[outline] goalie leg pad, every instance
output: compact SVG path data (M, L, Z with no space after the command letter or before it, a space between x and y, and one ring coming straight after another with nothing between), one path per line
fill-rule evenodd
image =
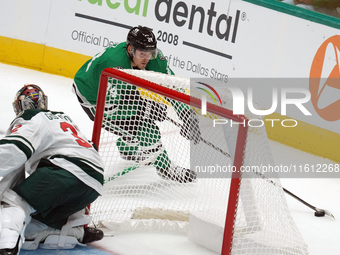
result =
M63 246L59 246L59 243L60 235L49 235L45 240L43 244L42 242L39 246L39 248L44 249L73 249L76 245L85 246L87 246L86 245L79 242L76 237L70 236L66 236L64 241Z
M46 249L72 249L77 245L86 246L86 245L79 242L76 238L72 236L68 236L65 238L65 242L63 246L58 246L58 242L60 237L60 235L49 235L45 240L43 243L37 243L36 240L30 241L25 241L25 242L22 248L24 250L36 250L37 248Z
M78 244L83 245L79 243L82 242L84 235L84 225L85 225L91 222L92 217L85 214L85 210L82 210L72 215L68 218L68 222L63 226L61 230L56 229L49 227L42 223L38 221L33 219L27 229L25 234L26 240L22 248L26 250L34 250L39 247L45 249L70 249L74 248Z
M19 196L15 192L11 190L6 190L3 194L0 216L0 249L14 249L20 251L21 246L24 241L24 233L26 225L30 222L31 218L30 214L35 210L30 206Z
M59 230L50 231L48 234L46 230L45 233L40 233L38 237L35 240L29 241L26 240L22 248L26 250L36 250L38 247L42 249L73 249L77 245L84 246L88 243L95 241L101 240L104 236L102 231L98 229L91 228L90 227L84 229L84 226L75 227L69 230L68 236L64 236L62 245L60 245L61 231ZM42 242L40 242L42 236L47 238ZM46 232L48 236L46 237ZM78 240L82 240L81 242Z
M79 226L68 229L67 235L62 235L60 230L49 227L35 235L34 240L26 240L22 247L23 250L36 250L37 248L48 249L71 249L78 245L85 246L78 240L82 240L84 233L84 226Z

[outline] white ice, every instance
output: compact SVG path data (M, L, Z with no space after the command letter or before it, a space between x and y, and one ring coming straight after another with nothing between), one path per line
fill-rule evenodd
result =
M287 195L287 201L292 215L307 245L311 255L336 255L340 253L340 178L338 179L281 179L284 187L316 207L329 210L334 215L336 219L328 217L315 217L313 210ZM77 102L75 95L71 91L72 79L31 70L19 67L4 64L0 64L0 86L4 94L0 104L2 120L0 124L0 133L1 137L15 116L13 111L12 104L15 94L25 83L33 83L41 86L49 98L49 106L50 110L63 111L69 114L86 136L91 140L92 124ZM127 233L125 234L117 234L112 237L108 235L102 240L92 245L112 252L112 254L127 255L165 255L169 254L184 255L212 255L217 254L188 241L186 235L170 234L139 233L135 234ZM335 164L335 162L303 152L270 140L272 150L276 164L324 164Z

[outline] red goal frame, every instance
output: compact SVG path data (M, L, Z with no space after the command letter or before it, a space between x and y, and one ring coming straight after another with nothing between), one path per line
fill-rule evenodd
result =
M233 238L235 217L238 205L239 193L239 189L241 181L241 174L240 170L243 163L244 153L248 128L248 119L243 115L233 115L232 111L208 102L207 105L207 111L225 118L231 119L244 125L239 125L233 166L234 164L236 170L232 175L231 183L228 202L223 241L222 246L221 255L226 255L231 253ZM92 142L99 148L100 137L101 133L107 87L108 80L110 77L136 86L178 101L194 107L201 109L201 100L168 88L138 77L130 75L117 69L111 68L105 68L101 75L98 91L96 111L94 122L92 138Z

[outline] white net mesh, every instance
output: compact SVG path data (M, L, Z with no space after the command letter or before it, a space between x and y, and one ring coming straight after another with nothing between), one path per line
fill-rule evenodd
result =
M103 194L91 206L91 214L95 224L112 228L118 231L134 231L150 229L160 231L186 231L189 214L204 215L204 220L214 223L224 228L230 185L230 174L223 171L232 165L231 159L226 155L234 151L227 145L225 131L236 140L237 128L224 128L228 125L218 125L212 130L212 119L224 119L215 114L202 115L200 110L195 109L199 124L202 140L195 144L184 137L180 131L186 120L179 113L188 106L150 92L136 87L121 81L110 80L103 125L99 147L99 151L105 164L105 182ZM235 218L232 254L308 254L306 246L297 228L290 215L279 179L274 175L270 177L253 172L254 168L247 168L253 170L243 175L240 186L239 201ZM243 166L248 167L274 164L271 154L264 125L260 127L249 127L247 135ZM191 80L183 78L145 71L123 70L128 73L177 91L189 93ZM153 109L159 104L167 104L167 119L161 122L152 120L162 112L162 108ZM224 108L232 109L231 93L220 93ZM206 159L218 163L206 167ZM158 103L145 106L146 100ZM200 94L190 94L200 99ZM195 159L195 167L191 160L193 155ZM246 118L255 118L247 113Z

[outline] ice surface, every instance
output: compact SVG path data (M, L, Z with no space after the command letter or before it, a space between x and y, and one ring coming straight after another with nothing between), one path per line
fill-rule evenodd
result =
M335 255L340 254L340 179L281 179L284 187L304 200L317 207L331 211L336 219L328 217L316 217L311 209L287 195L287 201L292 215L302 235L308 246L311 255ZM0 103L2 121L0 123L0 136L1 136L15 116L13 111L12 104L15 93L26 83L33 83L39 85L49 97L49 109L59 111L64 111L72 118L87 137L91 140L92 123L80 107L75 96L71 91L72 79L53 75L19 67L4 64L0 64L0 86L3 90L3 96ZM163 233L159 234L151 233L127 233L121 234L115 233L113 237L109 231L104 239L91 245L91 249L81 248L71 251L24 251L20 254L91 254L95 255L106 254L129 255L197 255L211 255L215 253L188 241L186 235ZM334 164L335 162L303 152L270 140L271 147L276 164Z

